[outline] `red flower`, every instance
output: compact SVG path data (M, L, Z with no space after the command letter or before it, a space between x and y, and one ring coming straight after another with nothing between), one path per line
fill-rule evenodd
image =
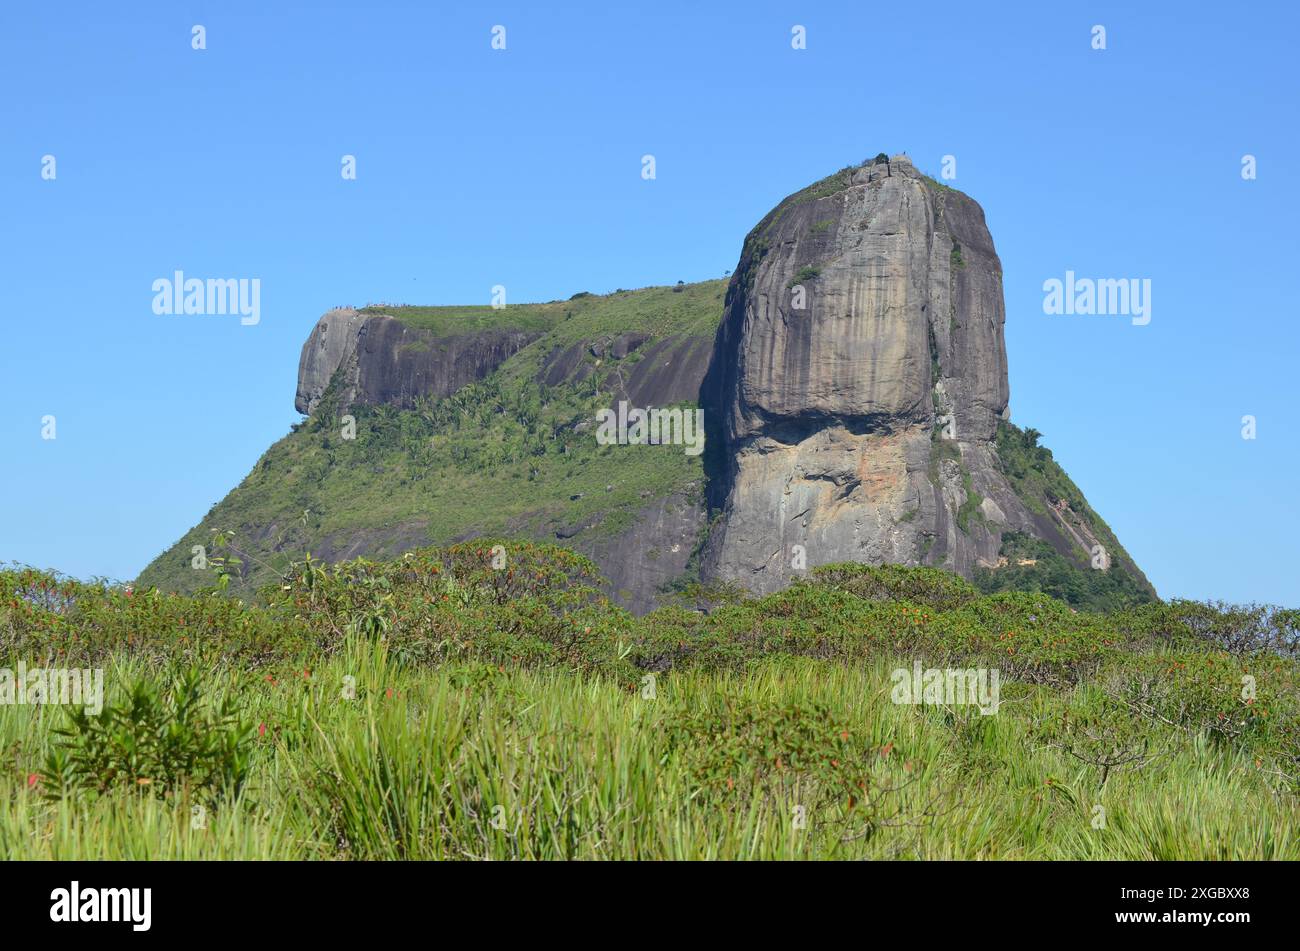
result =
M35 773L28 774L27 780L28 788L34 788L39 782L39 774Z
M264 736L266 731L266 726L264 722L259 723L258 729L258 733L259 737Z

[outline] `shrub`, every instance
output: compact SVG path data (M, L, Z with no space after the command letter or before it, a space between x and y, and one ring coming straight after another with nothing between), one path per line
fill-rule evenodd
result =
M821 274L821 268L814 266L803 266L797 273L788 283L787 287L794 287L795 285L816 279Z
M1300 648L1297 627L1297 612L1259 604L1232 605L1219 601L1200 602L1175 598L1172 602L1147 606L1142 615L1149 631L1165 640L1179 640L1186 639L1223 650L1239 658L1269 650L1294 655Z
M129 687L124 702L107 706L95 717L81 707L71 708L66 726L52 732L58 737L41 774L49 797L58 799L74 790L103 794L114 788L147 791L159 797L180 796L208 801L238 792L247 777L253 724L238 717L234 697L228 696L215 706L204 701L200 685L201 673L191 668L166 693L150 680L139 680Z
M1123 675L1110 688L1110 693L1135 714L1195 736L1204 736L1220 744L1251 743L1277 734L1284 724L1296 721L1295 693L1276 690L1282 662L1275 660L1251 666L1223 653L1184 652L1146 654L1130 658Z
M1104 788L1112 773L1142 770L1171 748L1171 737L1162 735L1130 711L1122 702L1103 692L1092 690L1078 695L1072 703L1047 718L1031 732L1048 746L1060 750L1076 761L1095 770L1098 788Z
M906 601L912 604L927 606L937 611L944 611L965 605L979 596L979 592L965 579L944 570L930 567L911 567L899 565L867 565L855 563L838 563L814 568L811 574L815 583L840 589L869 600Z

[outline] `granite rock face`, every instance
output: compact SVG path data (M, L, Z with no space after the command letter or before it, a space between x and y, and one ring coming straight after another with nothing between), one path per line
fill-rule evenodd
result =
M410 408L420 396L445 396L485 376L537 337L539 333L497 329L443 336L412 327L392 317L344 308L332 310L321 317L303 347L300 360L295 408L306 415L314 411L337 370L344 371L340 380L342 404L387 405Z
M596 370L591 363L582 359L587 352L596 357L620 359L637 350L643 358L626 371L620 369L612 381L611 402L625 400L636 407L665 406L673 403L698 401L701 384L708 367L712 351L709 338L674 334L653 338L644 333L631 332L622 334L608 342L598 341L554 349L543 359L537 380L549 386L582 382Z
M784 200L748 235L732 281L702 394L709 429L710 505L721 514L705 547L702 569L706 580L736 582L755 592L772 592L815 565L844 561L939 565L970 577L977 564L995 565L1004 530L1051 538L1057 527L1037 523L1000 471L993 442L999 419L1007 417L1009 400L1001 267L980 207L971 199L921 175L904 155L843 171Z
M647 499L641 508L634 513L633 522L627 531L611 536L594 535L575 539L573 546L595 562L608 582L609 593L632 612L640 616L660 605L660 594L664 587L682 575L697 544L700 526L705 523L706 513L696 485L692 484L667 496Z
M354 308L337 308L327 312L319 319L302 348L298 373L295 407L299 413L309 414L314 411L337 368L355 355L358 332L367 319Z

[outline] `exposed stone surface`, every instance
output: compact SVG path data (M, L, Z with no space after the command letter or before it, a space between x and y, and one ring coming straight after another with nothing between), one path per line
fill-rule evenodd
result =
M651 500L636 513L632 527L615 537L605 537L595 534L586 539L575 539L573 547L592 558L610 584L610 594L635 613L643 614L657 606L659 591L668 583L682 575L697 545L700 528L705 522L706 514L701 493L688 486L686 491Z
M801 554L808 567L839 561L922 563L942 566L969 576L978 564L996 564L1003 531L1022 530L1070 549L1058 526L1033 515L1017 497L998 466L992 438L1009 405L1001 265L977 203L920 175L903 155L887 162L844 171L786 199L749 234L733 277L702 395L710 428L711 504L723 513L706 545L703 569L706 580L735 581L758 593L779 589L798 573ZM971 492L982 500L961 514Z
M644 333L627 333L608 342L580 343L553 350L544 357L538 375L538 381L550 386L584 381L597 369L595 361L610 358L618 360L638 350L640 359L629 366L620 366L613 379L612 401L625 400L637 407L665 406L681 402L698 403L701 385L708 367L712 349L712 340L696 336L668 335L653 340Z
M442 337L382 314L365 314L349 309L335 309L322 316L302 349L295 406L299 412L310 414L315 409L337 369L343 369L341 397L343 404L386 404L410 408L419 396L445 396L484 376L540 335L534 332L493 329Z
M350 360L355 351L358 333L367 318L353 308L338 308L327 312L320 318L303 346L299 366L295 407L300 413L311 414L327 387L334 372L346 360Z

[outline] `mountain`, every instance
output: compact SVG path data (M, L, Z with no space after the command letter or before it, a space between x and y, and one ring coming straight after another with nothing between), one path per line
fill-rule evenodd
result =
M191 591L214 581L192 554L218 531L232 532L243 561L235 587L253 589L307 552L322 560L388 556L422 545L487 537L558 541L593 558L617 598L639 613L652 609L667 590L698 581L772 592L816 565L847 561L936 565L958 572L988 591L1011 587L1043 590L1089 609L1152 600L1156 592L1105 524L1031 431L1011 425L1000 264L978 203L918 172L905 156L881 157L821 180L786 198L748 234L732 278L497 308L385 306L334 309L319 319L302 349L295 406L309 417L268 450L244 481L138 578L139 585ZM660 444L647 444L634 410L677 408ZM706 437L701 456L679 437L699 408Z

